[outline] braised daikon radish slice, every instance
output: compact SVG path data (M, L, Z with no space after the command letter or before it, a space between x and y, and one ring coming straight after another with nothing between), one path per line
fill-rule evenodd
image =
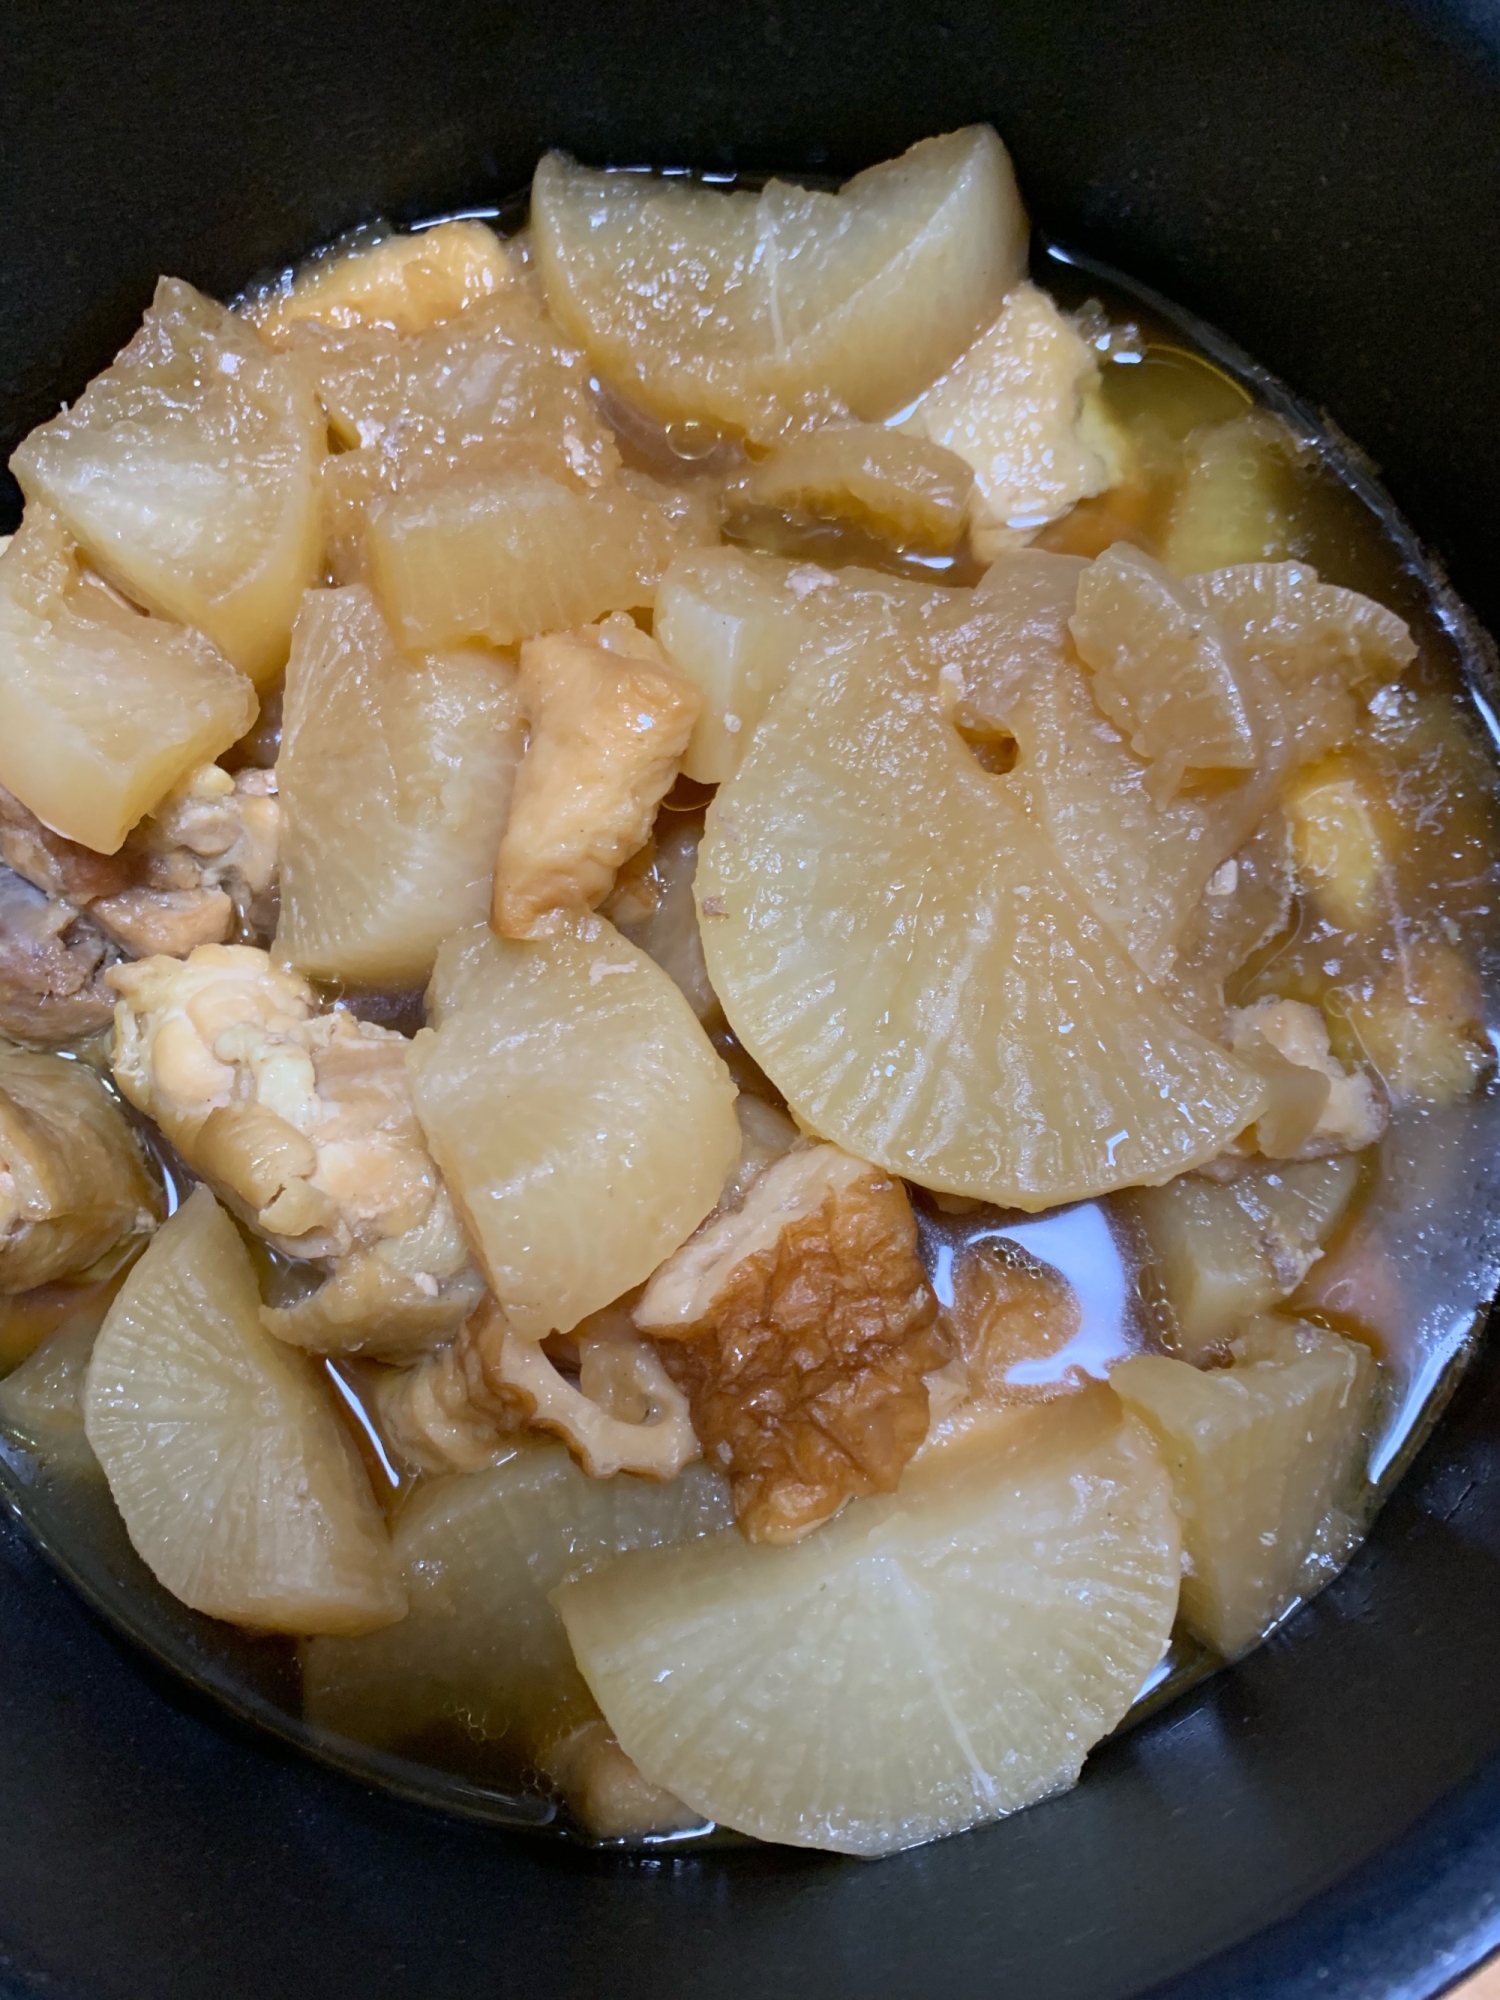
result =
M414 234L396 235L311 260L282 281L245 301L240 310L271 346L286 346L293 326L310 321L336 328L384 326L404 335L416 335L495 294L519 285L519 271L494 231L476 220L455 220Z
M1206 1370L1163 1356L1137 1355L1112 1371L1111 1386L1154 1435L1169 1469L1182 1522L1185 1559L1180 1609L1188 1627L1227 1658L1244 1651L1299 1599L1329 1580L1359 1532L1338 1504L1353 1499L1376 1376L1374 1361L1364 1346L1308 1324L1265 1318L1234 1342L1230 1367Z
M81 564L78 551L56 517L30 506L22 528L0 558L0 782L50 829L100 853L115 854L133 826L194 769L216 757L251 727L258 708L253 687L201 634L137 611Z
M1295 473L1298 444L1283 424L1257 410L1224 423L1204 426L1188 437L1184 464L1165 528L1161 556L1174 575L1185 577L1229 566L1278 562L1297 553L1301 504Z
M375 590L403 645L420 651L481 638L503 647L537 634L585 624L607 613L651 606L662 573L680 548L708 538L705 526L692 516L674 515L647 486L622 484L591 492L540 473L498 477L466 476L379 499L368 510L368 550Z
M1257 768L1163 800L1150 787L1150 772L1096 702L1094 679L1081 663L1069 629L1081 581L1091 573L1081 559L1022 549L995 562L975 591L970 612L944 640L947 672L955 678L955 721L978 758L1004 770L1013 761L1015 781L1092 911L1121 941L1146 976L1157 981L1173 967L1178 944L1215 872L1251 835L1271 803L1286 757L1278 684L1266 671L1251 669L1245 691L1253 696Z
M1147 783L1155 799L1164 803L1176 795L1189 775L1243 771L1256 765L1258 749L1252 717L1224 636L1214 619L1158 563L1123 542L1104 552L1081 577L1070 629L1078 652L1091 674L1094 699L1149 768Z
M233 664L263 687L280 672L303 591L317 580L324 552L316 479L325 448L325 422L309 384L288 359L270 351L247 324L179 280L163 278L138 334L72 407L31 433L11 461L27 497L55 510L97 569L141 605L204 632Z
M1240 563L1186 578L1183 589L1212 615L1242 666L1252 660L1277 676L1298 760L1306 763L1349 739L1362 716L1362 703L1353 698L1401 675L1417 656L1409 627L1397 614L1357 592L1321 581L1315 568L1300 562Z
M1420 943L1401 954L1366 995L1345 1000L1348 1023L1367 1057L1380 1074L1394 1102L1441 1107L1470 1095L1494 1061L1494 1048L1486 1028L1483 995L1474 969L1455 948L1440 942Z
M1359 1180L1358 1160L1345 1156L1279 1165L1272 1171L1250 1171L1226 1184L1192 1174L1131 1196L1131 1203L1143 1226L1155 1268L1173 1316L1176 1346L1192 1362L1229 1340L1240 1322L1290 1296L1310 1270L1352 1202Z
M581 1775L565 1747L582 1729L603 1727L547 1593L558 1583L624 1551L702 1537L732 1520L723 1481L700 1462L667 1484L633 1478L589 1479L557 1443L516 1438L493 1469L428 1481L402 1508L392 1538L411 1602L407 1618L377 1635L312 1639L302 1649L304 1706L312 1721L396 1754L426 1758L445 1736L467 1755L478 1737L501 1759L509 1755L512 1783L536 1767L552 1772L571 1796ZM654 1810L680 1826L684 1816L657 1799Z
M734 1085L680 991L665 972L597 917L572 930L525 942L502 940L486 928L456 933L442 947L428 995L430 1026L417 1035L409 1058L418 1117L498 1301L525 1340L568 1330L648 1277L712 1209L741 1148Z
M752 1547L733 1531L618 1557L552 1592L581 1671L624 1749L644 1776L715 1821L768 1840L870 1856L893 1852L1006 1814L1074 1783L1088 1749L1120 1721L1167 1647L1178 1594L1181 1546L1168 1477L1149 1435L1103 1387L999 1418L975 1448L960 1441L910 1467L896 1495L853 1501L837 1519L791 1547Z
M413 487L462 477L538 475L593 489L615 478L621 458L591 383L590 367L579 347L564 340L521 288L513 287L412 339L382 327L339 331L304 324L294 335L294 357L313 377L332 432L343 447L322 466L321 495L331 568L339 582L367 581L366 522L370 503Z
M446 474L468 460L505 445L535 449L588 485L596 485L619 469L619 454L590 383L588 360L519 290L509 290L412 339L383 327L334 332L322 327L300 329L293 350L310 371L338 443L377 456L405 485Z
M16 1434L28 1453L65 1478L100 1480L103 1474L84 1433L83 1401L87 1368L104 1313L102 1305L83 1306L51 1333L0 1384L0 1422Z
M277 959L313 976L397 991L424 985L443 937L486 915L495 851L504 827L523 739L512 660L478 646L413 657L401 653L367 589L309 592L295 631L285 694L282 748L277 770L282 812L280 916L275 948Z
M206 1188L200 1188L162 1229L127 1280L97 1339L87 1373L84 1425L136 1550L165 1587L193 1609L252 1628L295 1633L356 1633L388 1624L405 1614L406 1594L380 1512L350 1437L335 1413L331 1393L308 1360L271 1338L261 1327L254 1269L234 1225Z
M679 555L665 572L657 597L653 629L667 657L698 684L705 701L683 760L684 774L698 782L717 784L733 776L763 714L785 678L808 628L801 611L808 596L833 578L809 565L794 566L777 558L723 548Z
M1317 914L1343 931L1369 935L1390 918L1394 895L1392 860L1380 810L1383 803L1373 792L1365 773L1332 759L1298 776L1288 789L1283 804L1289 826L1299 882Z
M975 475L962 458L940 445L874 425L831 425L789 441L755 464L733 490L733 497L750 506L849 522L903 546L941 553L952 550L963 532L965 509Z
M590 171L555 153L543 158L532 185L532 215L538 265L552 313L612 385L662 419L708 420L772 439L809 412L844 406L863 419L883 419L925 389L991 320L1025 268L1027 228L1008 158L992 128L976 126L918 143L901 156L854 177L837 196L771 181L758 193L726 193L682 181Z
M955 724L940 638L954 613L949 594L847 570L815 597L819 627L757 731L743 765L710 805L696 882L708 974L736 1033L809 1129L863 1159L936 1190L1034 1210L1134 1183L1160 1181L1212 1157L1259 1112L1264 1086L1175 1015L1084 903L1012 776L983 770Z

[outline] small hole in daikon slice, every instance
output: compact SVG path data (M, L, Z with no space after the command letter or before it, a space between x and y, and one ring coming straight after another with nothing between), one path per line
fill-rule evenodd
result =
M992 725L966 726L959 724L958 732L980 768L993 775L1008 775L1015 768L1019 755L1019 746L1013 734Z

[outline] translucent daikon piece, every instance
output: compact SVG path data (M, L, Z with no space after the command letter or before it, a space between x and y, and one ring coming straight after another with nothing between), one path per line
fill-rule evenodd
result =
M428 998L430 1023L414 1041L410 1063L417 1115L499 1303L526 1339L568 1330L648 1277L710 1211L741 1148L734 1085L682 994L665 972L597 917L569 931L530 941L502 940L486 929L456 933L441 949Z
M335 1413L331 1392L309 1361L263 1331L252 1261L233 1224L206 1188L199 1188L160 1232L130 1275L98 1336L86 1376L85 1427L134 1546L165 1588L197 1611L256 1629L300 1633L368 1631L404 1616L407 1598L384 1523L351 1438Z
M324 552L316 479L325 449L325 422L308 381L289 359L269 350L249 325L179 280L163 278L138 334L74 405L28 435L11 462L28 498L54 509L100 572L146 608L202 631L237 668L264 687L282 668L303 591L317 580Z
M200 633L137 611L81 565L77 549L54 516L30 507L23 527L0 558L0 782L50 829L101 853L115 853L133 826L193 770L216 757L250 728L258 708L253 687Z
M401 653L367 589L309 592L295 632L287 679L278 784L282 810L280 911L275 956L306 974L396 991L424 985L444 936L485 917L495 853L505 826L523 735L512 660L479 646L413 657Z

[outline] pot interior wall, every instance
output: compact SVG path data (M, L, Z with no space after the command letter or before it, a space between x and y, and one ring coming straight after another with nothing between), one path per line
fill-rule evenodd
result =
M7 451L128 337L161 270L221 294L359 220L492 202L521 184L548 143L592 159L847 171L967 119L990 118L1010 143L1038 221L1216 322L1359 441L1482 617L1500 624L1500 362L1500 64L1473 11L1356 0L1192 0L1102 9L1083 0L720 6L587 0L210 6L203 0L141 0L127 9L19 0L0 65L0 439ZM10 1530L0 1537L0 1823L13 1830L0 1885L0 1992L30 1992L33 1975L92 2000L263 1993L464 1996L515 1980L536 1995L794 1991L813 1980L825 1996L990 1993L1020 2000L1120 2000L1180 1976L1182 1994L1367 1994L1338 1940L1392 1916L1390 1883L1349 1874L1401 1834L1417 1842L1408 1880L1431 1883L1439 1848L1412 1826L1500 1749L1492 1667L1500 1645L1500 1368L1484 1361L1352 1569L1259 1654L1101 1754L1076 1794L987 1832L873 1867L773 1852L624 1865L586 1860L403 1810L227 1727L116 1648ZM1409 1993L1436 1990L1438 1942L1481 1935L1440 1893L1426 1902Z

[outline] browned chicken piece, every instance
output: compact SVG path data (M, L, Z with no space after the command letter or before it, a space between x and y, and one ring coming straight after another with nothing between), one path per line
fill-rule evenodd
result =
M202 767L134 830L121 850L107 857L51 831L11 794L0 788L0 858L49 897L87 912L130 956L186 956L196 945L269 934L274 927L279 812L274 770L246 769L233 776L214 763Z
M329 1263L327 1282L300 1303L262 1313L278 1338L318 1351L407 1359L448 1339L481 1297L483 1287L411 1105L404 1037L339 1010L319 1014L311 988L254 948L205 944L182 960L160 956L112 969L109 981L119 995L113 1056L115 1078L127 1098L155 1121L180 1152L271 1245L289 1257Z
M102 855L49 829L9 791L0 786L0 860L49 897L81 909L97 899L118 893L131 885L132 870L124 854Z
M485 1380L479 1346L464 1328L454 1339L411 1366L382 1373L374 1387L381 1432L388 1448L400 1463L420 1473L476 1472L496 1462L503 1455L506 1439L524 1426L516 1406L492 1395Z
M586 1471L601 1477L619 1469L667 1479L700 1454L686 1399L667 1373L654 1348L638 1336L629 1310L635 1294L586 1318L569 1336L553 1335L539 1345L516 1338L499 1309L489 1304L448 1344L401 1374L383 1378L376 1392L389 1444L413 1468L427 1472L478 1470L492 1462L519 1428L544 1429L562 1437ZM751 1181L801 1140L791 1120L770 1105L741 1093L735 1107L742 1134L741 1151L714 1213L738 1206Z
M686 1399L624 1314L610 1308L585 1320L569 1338L578 1363L576 1381L558 1367L541 1343L518 1337L498 1304L488 1298L450 1344L401 1376L385 1378L376 1394L388 1441L405 1461L424 1471L475 1470L491 1461L507 1436L525 1428L559 1436L591 1477L610 1477L622 1471L667 1481L700 1455Z
M137 887L93 905L94 915L134 954L184 956L195 944L268 937L274 931L280 812L275 769L245 768L233 775L214 764L204 766L136 829L124 851L136 870Z
M634 1312L635 1323L653 1337L671 1375L685 1389L705 1455L729 1476L739 1525L749 1541L783 1543L800 1539L856 1495L892 1491L929 1428L928 1373L946 1364L950 1351L917 1250L916 1225L903 1187L896 1181L830 1144L787 1152L753 1180L740 1207L711 1219L653 1276Z
M202 943L220 943L234 934L233 906L229 897L219 890L160 890L136 888L91 907L91 912L132 958L161 954L181 959Z
M1046 1399L1075 1385L1050 1373L1046 1365L1075 1337L1082 1320L1077 1293L1057 1271L1016 1254L1004 1244L974 1243L956 1261L953 1274L953 1301L940 1312L940 1321L955 1349L952 1371L962 1370L961 1400L992 1404Z
M156 1200L125 1115L97 1075L84 1064L54 1055L0 1048L0 1294L14 1294L88 1268L124 1236L149 1230L156 1220Z
M706 971L693 888L698 849L703 829L701 815L662 811L658 816L653 835L621 868L601 911L631 943L647 953L679 986L699 1020L706 1023L721 1012Z
M527 937L594 908L609 893L618 867L648 839L657 805L672 783L702 703L697 688L626 615L615 614L594 627L530 640L520 649L520 698L531 731L496 863L492 924L502 937Z
M571 1335L579 1357L576 1386L551 1362L541 1344L523 1341L507 1327L501 1334L499 1309L490 1306L486 1336L494 1344L488 1364L491 1380L502 1384L522 1405L528 1426L561 1437L590 1477L608 1477L620 1470L667 1481L701 1454L685 1396L671 1379L651 1345L640 1338L626 1316L608 1309L585 1320Z
M1271 1090L1271 1103L1252 1129L1256 1151L1274 1158L1309 1159L1361 1151L1381 1137L1388 1121L1388 1108L1370 1075L1360 1068L1349 1072L1330 1051L1329 1031L1321 1009L1303 1002L1271 998L1230 1012L1230 1043L1236 1054L1264 1073Z
M114 999L102 975L119 954L90 918L68 903L51 898L8 868L0 868L0 1034L25 1043L55 1044L96 1033L110 1022Z
M997 319L923 396L900 429L946 446L974 467L976 479L969 501L969 533L975 554L985 562L1031 540L1046 522L1062 516L1081 498L1101 493L1121 480L1126 441L1101 406L1097 354L1043 290L1024 282L1011 290Z

